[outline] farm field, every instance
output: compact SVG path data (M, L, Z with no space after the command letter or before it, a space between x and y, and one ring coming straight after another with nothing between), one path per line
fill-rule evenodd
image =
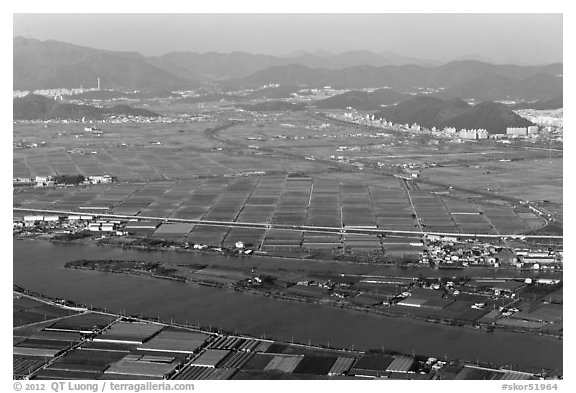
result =
M62 390L66 379L70 388L89 389L97 384L82 381L153 381L147 384L103 383L110 389L194 390L196 380L530 380L555 391L563 378L563 290L564 286L563 197L563 66L559 15L531 15L529 23L518 23L511 15L477 14L463 24L438 14L385 18L355 13L346 16L244 15L237 24L234 16L164 14L156 16L111 15L58 15L42 24L44 15L15 14L13 41L12 191L13 375L15 390L37 390L49 383L53 390ZM467 47L457 44L474 32L472 26L488 27L506 42L478 33ZM73 26L85 27L71 42L58 40L74 36Z
M548 158L548 153L531 151L519 146L499 144L488 142L461 143L441 141L425 133L419 134L409 133L386 129L367 128L356 124L345 124L331 121L317 116L311 112L295 112L265 113L254 112L244 115L246 121L218 132L219 136L233 144L255 146L259 148L270 149L305 156L326 159L336 156L357 159L361 159L365 162L382 162L389 165L436 163L463 163L467 164L487 162L497 162L502 159L518 160L540 158ZM558 157L558 153L554 152L553 157Z
M306 176L275 175L155 182L147 183L120 183L71 188L16 188L13 198L14 207L88 213L98 212L154 218L169 218L229 222L341 228L375 228L393 230L419 231L421 226L423 230L454 233L469 233L502 234L521 233L544 223L531 212L518 212L507 206L473 203L405 187L402 180L389 178L380 182L371 181L366 185L350 182L350 175L324 177ZM140 231L131 225L134 233L160 239L215 245L233 245L238 239L254 248L263 250L328 249L344 247L360 250L382 250L394 254L417 252L417 238L371 238L364 235L305 232L269 229L244 229L186 223L165 223Z
M423 175L434 181L444 182L448 179L451 185L472 189L489 189L496 193L533 201L548 200L562 205L563 173L563 163L562 158L552 158L552 160L545 159L525 160L506 162L486 162L467 166L463 165L429 168L422 171Z
M200 177L233 176L257 172L262 173L312 171L321 171L326 169L327 165L309 161L294 161L266 154L254 153L244 156L232 156L220 151L202 151L180 148L176 149L155 147L96 147L92 149L67 149L58 148L23 151L15 151L13 158L13 178L34 178L38 176L76 175L80 174L86 177L107 174L117 178L121 181L153 181L191 179Z
M438 188L422 183L407 187L398 180L340 165L330 157L337 155L371 165L379 163L387 170L396 170L399 166L438 163L443 165L419 170L423 178L485 192L489 189L494 193L526 199L551 201L551 211L562 213L562 159L551 155L550 165L545 152L529 150L521 146L488 143L431 143L431 135L368 128L358 125L333 122L310 111L269 113L239 110L230 101L191 105L163 100L143 100L146 107L176 118L167 122L137 123L91 123L99 132L91 132L80 121L14 124L14 142L36 143L37 148L15 148L13 156L13 178L81 174L85 176L109 174L117 178L118 184L97 188L14 191L14 206L88 211L109 211L117 214L254 223L448 232L452 233L513 234L537 229L545 223L530 211L514 211L508 203L500 201L474 200L472 194L458 200L458 190L439 196ZM354 249L378 249L383 246L378 239L308 235L280 239L259 230L246 234L249 242L271 249L301 247L310 250L342 245ZM148 234L155 238L229 244L234 238L220 228L165 225ZM390 253L399 245L388 244Z
M13 327L16 327L49 320L53 320L59 318L74 314L74 312L60 308L54 307L48 304L25 297L19 296L15 296L13 300Z
M216 143L202 136L205 129L211 127L215 127L223 123L215 118L208 118L201 121L180 123L139 123L135 124L127 123L93 122L88 123L76 122L62 122L18 124L14 124L14 142L19 141L41 145L43 149L52 148L77 149L99 147L148 147L153 146L160 142L165 147L186 147L198 149L209 149L215 147ZM86 131L87 127L97 128L98 132Z
M13 376L18 379L50 380L55 379L82 379L86 380L109 379L153 380L164 379L188 380L209 379L281 378L286 379L327 379L331 376L347 375L351 377L361 369L366 369L366 357L360 352L348 352L343 356L342 351L219 334L178 327L95 312L86 312L54 321L22 327L15 330L15 343L13 359ZM412 364L414 358L403 356L387 356L389 363L393 361ZM33 304L34 300L16 295L13 300L21 306ZM83 334L93 334L93 339L87 340ZM354 369L356 363L359 368Z

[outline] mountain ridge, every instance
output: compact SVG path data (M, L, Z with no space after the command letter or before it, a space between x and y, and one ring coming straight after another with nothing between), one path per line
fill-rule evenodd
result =
M69 103L61 103L53 99L38 95L30 94L26 96L13 99L13 120L38 120L61 119L69 119L78 120L83 118L100 120L111 115L127 115L149 117L158 117L159 115L146 109L134 108L127 105L121 104L110 107L96 107L89 105L84 105Z
M402 124L411 124L415 123L428 128L437 127L435 128L453 127L460 129L485 129L492 134L498 134L505 133L507 127L523 127L533 125L531 122L519 116L503 104L487 101L472 106L458 98L443 100L436 97L426 96L420 96L386 108L374 113L374 117Z
M30 90L52 88L64 88L96 86L98 77L106 88L149 89L157 89L174 88L197 85L197 81L188 80L174 75L151 64L140 54L133 52L115 52L89 48L52 40L42 41L27 39L17 36L14 40L13 65L14 70L13 89L22 90Z
M497 65L474 60L463 60L437 65L409 64L390 64L383 55L367 51L355 51L338 54L314 54L304 53L294 57L279 57L238 52L224 54L213 52L201 54L189 52L171 52L161 56L144 56L135 52L119 52L96 49L51 40L43 41L14 36L13 63L13 90L32 90L50 88L95 87L99 77L103 88L142 90L188 90L208 86L217 86L228 91L259 88L268 84L294 85L300 87L319 87L330 86L341 89L389 88L402 92L414 92L421 88L437 90L436 95L442 99L458 97L480 100L544 100L562 95L563 64L555 63L542 66Z

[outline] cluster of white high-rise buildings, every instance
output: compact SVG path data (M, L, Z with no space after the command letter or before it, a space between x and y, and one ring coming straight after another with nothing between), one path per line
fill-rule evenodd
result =
M489 135L487 130L485 129L462 129L458 132L458 136L460 139L479 140L488 139Z
M491 136L487 130L482 128L474 129L460 129L459 131L454 127L449 127L439 130L434 127L430 131L434 133L441 133L438 135L443 135L464 140L486 140L492 138L528 137L539 134L541 123L537 122L536 125L525 127L508 127L505 134L495 134ZM415 123L410 126L409 124L395 124L384 119L375 119L374 115L359 113L351 108L348 108L349 112L344 113L344 118L351 121L379 127L397 127L401 129L413 131L426 131L429 130ZM541 121L549 121L555 124L561 124L563 118L556 118L556 123L549 119L542 116ZM551 128L550 125L545 128Z
M58 98L64 96L74 95L81 94L85 92L94 91L100 90L100 78L97 78L97 88L84 88L81 86L78 88L66 88L44 89L38 89L33 91L21 90L17 90L13 91L13 98L20 98L25 96L31 93L36 95L40 95L53 98Z
M508 127L506 131L506 135L513 136L525 136L538 134L538 126L531 126L527 127Z

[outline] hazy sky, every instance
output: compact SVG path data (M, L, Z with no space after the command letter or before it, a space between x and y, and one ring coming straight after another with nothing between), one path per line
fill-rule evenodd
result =
M336 53L353 50L389 51L420 58L446 61L463 56L475 55L496 62L535 63L540 64L562 61L562 14L556 14L14 14L13 36L21 35L29 38L58 40L103 49L141 52L145 55L158 55L172 51L215 52L241 51L264 54L283 55L302 50L307 51L324 50Z

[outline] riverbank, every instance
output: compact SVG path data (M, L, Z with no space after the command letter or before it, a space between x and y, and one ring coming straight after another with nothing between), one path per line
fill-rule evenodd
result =
M494 334L484 331L431 323L407 318L393 318L371 313L353 311L303 302L278 301L269 297L248 293L241 295L234 290L193 285L148 277L90 272L64 268L64 263L77 259L145 260L150 262L165 261L175 264L193 264L237 266L249 269L253 266L286 266L286 261L262 258L234 258L217 255L156 252L145 252L114 247L99 247L93 244L56 244L52 242L13 240L14 256L14 283L57 298L70 299L76 302L118 313L134 315L147 315L164 320L197 325L218 327L241 332L257 337L274 337L280 340L326 345L365 350L382 347L402 353L426 353L438 358L447 357L475 361L562 369L562 341L548 337L504 332ZM358 271L348 265L324 263L315 265L310 261L294 262L293 269L316 267L323 272L328 271ZM358 274L381 274L401 276L418 275L418 271L413 272L386 267L375 270L366 268ZM438 272L429 270L425 275L434 277ZM484 271L483 275L493 277L492 271Z
M109 326L122 321L130 323L147 323L199 333L207 334L208 339L203 346L208 349L218 342L227 342L226 338L245 340L253 340L257 343L267 344L262 348L268 348L272 346L294 356L302 356L322 354L322 356L344 356L356 360L376 355L393 357L397 356L414 359L417 373L413 374L411 379L443 379L438 371L444 368L431 369L430 358L425 354L403 354L396 351L385 349L365 351L351 349L330 347L330 345L314 345L289 341L291 342L255 337L212 327L192 326L185 324L180 324L172 320L166 321L141 315L114 314L97 308L93 308L68 300L50 297L38 292L29 290L15 285L13 289L17 297L22 296L56 307L76 310L82 313L88 312L102 314L113 318L114 322ZM496 373L504 371L504 365L483 362L474 364L463 362L459 359L450 359L445 356L441 363L449 368L480 367L492 370ZM536 370L529 368L517 368L513 371L529 373L534 377L558 378L561 374L560 370ZM61 353L58 357L66 356L69 351L73 351L79 345L75 345L70 349ZM422 377L423 372L430 372L441 378L433 378L431 374L427 377ZM85 339L92 340L92 335L87 335ZM95 336L104 332L100 329ZM53 359L49 364L54 363L58 359ZM176 373L180 372L178 367ZM388 377L395 379L392 375Z
M205 265L170 265L162 266L161 262L128 261L124 260L76 260L65 264L66 268L73 269L98 271L107 273L128 274L175 281L223 289L231 289L241 293L249 293L281 301L308 303L359 312L372 313L394 318L409 318L431 323L455 326L468 329L483 330L493 333L501 330L514 333L530 334L553 337L561 340L563 335L559 332L552 332L515 325L499 325L495 323L495 319L491 321L483 321L479 312L475 318L453 317L442 316L442 313L430 310L428 314L416 313L412 307L402 307L394 306L398 301L399 296L389 297L380 297L378 301L373 299L371 304L358 304L353 297L339 295L335 285L323 284L319 287L299 287L296 283L287 281L284 276L274 277L260 274L256 275L243 274L239 269L210 267L210 275L204 274ZM405 280L397 277L387 277L388 280ZM519 300L513 300L508 307ZM413 284L409 284L405 291Z
M147 252L173 252L186 254L207 255L219 255L233 257L245 260L272 259L294 262L308 262L345 265L352 267L359 267L401 269L407 271L429 272L434 270L435 276L444 275L448 276L463 275L482 278L498 276L511 279L521 276L531 276L536 275L544 277L562 276L563 269L545 270L535 270L531 268L517 267L510 265L502 265L497 268L487 265L470 266L464 267L449 266L433 267L426 264L411 263L373 262L362 262L343 259L335 259L315 258L309 253L300 253L299 257L292 253L255 251L249 255L227 252L216 251L210 248L202 249L175 247L153 247L148 245L128 244L121 242L104 242L91 238L85 238L70 240L56 239L46 234L41 233L32 235L14 235L13 238L17 240L41 240L59 244L82 244L118 248L125 250L133 250ZM491 275L485 275L485 271L490 271Z

